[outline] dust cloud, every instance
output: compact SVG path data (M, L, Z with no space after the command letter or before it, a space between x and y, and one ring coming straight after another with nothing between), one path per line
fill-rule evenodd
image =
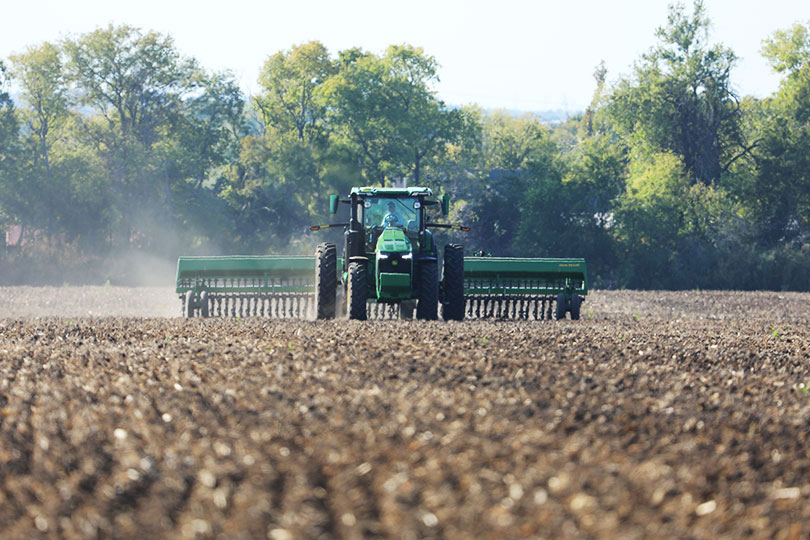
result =
M34 286L0 287L0 318L57 317L176 317L181 315L180 302L172 287L77 286Z

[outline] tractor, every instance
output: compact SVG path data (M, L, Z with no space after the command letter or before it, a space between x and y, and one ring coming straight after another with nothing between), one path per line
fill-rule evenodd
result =
M461 244L446 244L443 254L442 275L440 280L438 253L430 228L446 228L467 231L468 227L428 222L428 207L439 205L444 216L448 213L449 200L446 195L434 201L431 189L422 187L398 188L354 187L346 200L334 194L330 199L330 211L336 214L340 203L350 206L350 222L310 228L314 231L333 226L345 227L343 256L338 258L335 244L323 243L316 249L316 290L315 299L317 318L333 318L336 314L338 288L341 284L346 312L349 319L366 320L368 303L399 305L401 317L425 320L437 320L439 304L444 320L462 320L464 316L464 253Z

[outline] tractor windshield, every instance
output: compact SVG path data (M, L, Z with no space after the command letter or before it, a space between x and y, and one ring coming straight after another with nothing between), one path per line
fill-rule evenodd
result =
M394 227L402 229L412 240L416 240L421 227L421 218L420 201L415 197L364 197L360 204L362 219L366 233L366 250L370 252L374 251L377 239L385 228Z
M412 234L418 233L420 226L420 205L417 198L404 198L368 197L363 200L364 212L364 228L369 229L391 227L398 227Z

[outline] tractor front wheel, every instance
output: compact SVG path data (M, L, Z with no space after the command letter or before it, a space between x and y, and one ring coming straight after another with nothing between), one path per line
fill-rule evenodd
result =
M322 243L317 246L316 253L316 315L317 319L334 319L336 310L337 272L337 253L335 244L329 243Z
M443 272L444 302L442 306L442 316L445 321L452 320L460 321L464 319L464 307L465 307L463 275L464 269L464 256L462 246L457 244L447 244L445 247Z
M419 266L419 295L416 312L417 319L424 320L436 320L438 317L438 270L436 261L424 261Z
M347 303L348 309L348 315L350 319L359 320L366 320L367 316L366 296L367 294L367 273L365 264L356 262L351 262L349 266L348 277Z

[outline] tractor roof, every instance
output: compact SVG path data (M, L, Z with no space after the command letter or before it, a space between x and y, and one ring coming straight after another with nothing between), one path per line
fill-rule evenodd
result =
M403 197L428 196L432 196L432 189L425 187L408 187L404 188L378 187L366 186L368 187L353 187L350 194L356 194L361 196Z

